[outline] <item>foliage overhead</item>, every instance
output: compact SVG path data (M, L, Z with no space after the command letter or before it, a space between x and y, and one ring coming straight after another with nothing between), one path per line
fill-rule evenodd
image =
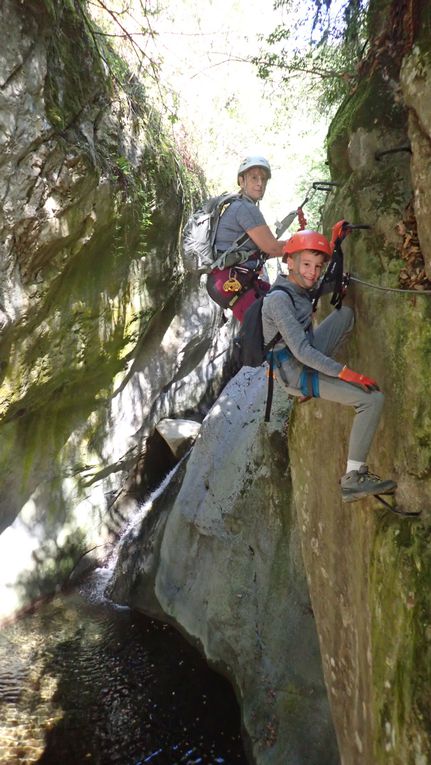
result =
M298 9L297 3L292 0L276 0L275 7L284 11L286 15L286 22L279 25L264 41L259 55L254 58L260 78L277 80L283 84L290 84L293 78L306 78L312 89L319 89L321 103L327 107L339 103L342 98L354 88L357 81L359 64L366 54L368 43L366 22L367 0L345 0L341 3L330 0L309 0Z
M203 184L202 171L198 165L185 130L171 130L179 120L177 112L177 96L164 81L162 71L163 60L158 43L157 21L160 13L158 0L93 0L75 0L98 55L113 82L129 97L133 111L141 113L143 104L147 104L148 108L145 118L151 126L155 126L158 137L170 135L184 169L190 172L189 182L193 185L192 178L198 177L198 190ZM118 169L126 180L131 175L118 163ZM158 109L153 109L152 103L158 104Z

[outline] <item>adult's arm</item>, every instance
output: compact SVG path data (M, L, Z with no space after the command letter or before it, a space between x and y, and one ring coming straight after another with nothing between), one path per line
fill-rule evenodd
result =
M282 250L285 241L277 240L271 231L269 227L266 225L261 225L245 230L250 239L255 243L257 247L269 257L281 257L283 253Z

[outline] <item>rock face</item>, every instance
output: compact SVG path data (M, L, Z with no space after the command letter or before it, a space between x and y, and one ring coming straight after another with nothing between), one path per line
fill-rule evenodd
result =
M293 494L300 520L303 554L321 648L325 676L343 765L414 765L431 761L431 732L429 723L430 643L430 596L431 562L429 548L431 508L431 407L429 394L431 319L431 294L403 293L384 289L400 287L398 276L413 263L419 270L417 252L420 248L428 270L430 250L429 221L431 178L429 100L423 90L430 77L430 40L423 17L421 39L402 56L401 81L396 60L389 72L377 67L360 84L356 93L341 107L329 131L329 153L332 175L341 183L326 214L327 225L340 218L373 226L370 234L354 235L346 245L347 269L362 281L354 283L356 330L342 359L352 368L377 379L386 397L384 416L369 457L370 470L399 481L399 505L423 511L419 521L404 520L385 512L373 499L343 507L338 496L338 478L345 472L346 446L352 418L350 412L318 400L294 412L289 433ZM410 145L412 154L404 150L375 157L379 152ZM418 236L409 224L416 215ZM397 31L411 29L406 19ZM416 283L414 272L410 271L411 287Z
M403 97L408 110L408 132L412 148L411 170L414 193L414 207L421 249L423 253L427 276L431 280L431 225L429 212L430 206L429 171L431 160L430 136L431 128L431 108L429 96L431 71L428 58L429 54L428 44L430 40L426 39L420 45L416 45L403 62L400 78Z
M399 503L423 512L414 523L386 514L372 500L342 507L337 482L344 470L351 413L316 399L290 412L282 391L277 389L271 424L262 424L266 380L262 371L243 370L227 387L206 418L190 457L123 540L110 589L111 598L177 624L236 685L252 762L277 765L391 765L424 765L431 761L431 731L429 722L430 634L431 403L428 390L431 350L430 234L430 13L424 4L372 3L369 9L372 40L354 92L341 106L328 134L329 167L338 185L325 212L325 232L339 218L373 226L368 234L352 235L345 245L347 270L352 273L357 328L344 357L350 367L376 378L387 396L384 416L370 455L371 469L399 480ZM43 563L18 582L26 596L37 593L38 569L49 561L52 587L61 579L57 549L67 550L71 559L95 534L102 544L121 518L138 509L149 444L159 420L205 414L221 386L232 327L208 301L202 284L183 280L177 245L183 209L194 188L172 150L159 140L161 126L143 92L117 93L85 30L79 2L3 0L0 11L1 28L10 30L9 47L0 56L1 329L0 456L0 560L11 572L26 542L27 559ZM319 318L329 309L322 300Z
M21 595L37 596L38 580L59 566L58 551L67 549L72 561L88 546L102 544L117 526L115 497L136 465L145 462L146 442L160 418L205 414L221 386L231 330L229 324L219 333L221 314L197 279L184 282L178 243L180 223L198 183L165 137L154 105L147 100L144 85L127 76L123 91L117 84L125 65L107 47L103 63L85 24L81 2L4 0L0 9L1 29L8 29L8 44L0 56L0 270L0 534L0 560L8 562L0 574L0 585L11 584L26 567L32 572L21 580ZM4 609L13 590L7 586L0 599ZM21 551L22 560L9 555L11 548Z
M242 708L244 724L253 761L264 763L333 765L339 761L322 675L317 638L300 551L300 534L292 501L288 454L284 428L290 405L282 390L276 391L270 426L262 422L267 383L264 370L243 369L227 386L205 419L184 473L129 532L124 539L109 592L115 602L125 603L177 624L205 653L208 659L234 682Z
M352 413L319 399L295 408L288 421L289 465L278 412L267 432L260 420L254 431L249 422L262 404L256 377L236 379L211 411L191 456L184 479L160 512L147 515L142 527L125 540L113 581L112 597L176 621L231 678L237 688L255 762L324 762L315 738L308 756L301 747L307 734L302 725L311 707L297 721L288 702L292 671L304 697L309 687L304 680L305 654L290 654L290 648L314 646L305 615L293 607L291 598L305 604L299 539L319 642L324 676L342 765L424 765L431 761L431 730L429 722L430 638L431 399L429 395L431 322L429 212L431 208L430 119L428 85L430 78L430 11L421 4L370 3L369 16L373 39L356 89L340 108L327 135L330 174L339 184L325 211L325 233L339 218L372 226L370 233L354 234L345 243L346 269L352 273L356 328L342 359L352 368L377 379L386 396L385 413L368 459L371 470L397 479L399 506L423 511L419 520L410 521L388 513L372 499L343 507L340 499L338 479L344 472ZM321 691L319 718L324 725L328 762L337 759ZM326 314L329 305L322 300L318 320ZM237 422L233 442L230 424ZM292 633L294 641L279 644Z

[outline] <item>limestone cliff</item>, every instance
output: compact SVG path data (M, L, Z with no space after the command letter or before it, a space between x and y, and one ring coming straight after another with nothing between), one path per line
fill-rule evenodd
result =
M194 195L202 191L199 172L187 168L168 136L142 81L138 82L99 35L97 48L81 3L56 0L5 0L0 6L0 22L9 39L0 56L0 230L1 234L0 431L0 532L20 517L1 537L2 586L26 567L40 571L22 587L22 594L38 595L37 580L47 576L51 587L59 580L61 550L69 553L68 567L86 546L102 543L117 526L115 498L139 462L142 492L147 441L160 417L191 412L198 417L206 412L221 384L229 328L219 331L220 314L197 281L184 280L178 249L180 225ZM7 610L12 589L2 590L1 610Z
M431 731L429 723L430 576L431 460L431 406L429 393L431 336L431 300L429 276L430 259L429 212L431 208L431 117L429 99L431 29L429 4L373 4L369 8L376 44L356 91L341 107L329 130L328 143L331 172L340 185L325 216L327 225L339 218L372 225L370 234L352 235L346 247L348 268L360 281L353 282L357 326L344 359L352 368L376 378L387 396L383 420L370 454L370 468L377 473L394 476L399 484L399 505L423 511L420 521L405 521L383 511L374 500L342 507L335 488L344 468L351 414L321 401L295 411L289 434L293 490L302 536L302 547L320 641L325 677L344 765L415 765L431 761ZM412 292L396 292L401 286L412 287Z
M279 400L269 429L262 422L265 393L258 376L236 378L210 413L188 463L184 478L162 505L149 513L124 542L112 584L111 597L174 620L233 679L242 707L252 758L259 763L330 763L338 761L320 685L318 666L310 663L317 696L311 705L303 651L314 650L313 625L293 607L292 599L305 596L297 545L300 541L340 760L345 765L424 765L431 761L431 731L429 722L430 630L431 407L429 389L431 323L429 211L431 207L429 81L431 76L429 7L419 3L375 3L369 8L370 45L354 90L340 107L328 134L328 158L332 177L339 184L325 212L325 231L341 218L371 226L369 233L353 234L345 244L346 267L354 276L351 287L355 305L356 329L343 358L350 367L376 378L387 396L384 417L370 455L370 469L398 480L400 506L423 511L418 520L407 520L386 512L373 500L342 506L338 482L345 470L346 446L353 413L317 399L287 412ZM311 736L307 755L301 747L305 736ZM319 749L320 735L326 744L326 760ZM312 725L319 715L322 728L317 734ZM329 307L323 302L318 320Z
M109 591L112 598L176 623L234 683L242 709L251 762L283 765L426 765L431 759L429 712L430 620L431 406L429 397L431 236L429 228L431 120L428 95L430 75L430 12L425 3L372 3L369 8L370 46L353 91L339 109L328 134L328 166L338 186L325 213L325 232L339 218L371 225L370 232L350 236L344 247L355 301L356 329L344 358L351 367L377 378L386 395L385 414L370 456L371 469L399 480L399 504L423 511L418 521L391 516L372 501L342 506L337 482L344 470L351 413L317 400L292 409L278 387L270 426L263 424L265 373L243 370L228 386L208 414L197 443L159 499L137 521L124 540ZM0 12L3 27L15 31L1 60L0 100L2 273L0 513L3 528L24 508L17 522L29 526L42 551L50 555L88 526L109 527L109 511L139 510L139 481L145 474L145 448L159 418L206 411L220 384L230 331L193 281L184 285L177 249L179 226L193 187L175 153L160 136L160 123L137 82L128 93L111 84L115 57L108 72L95 51L76 3L4 0Z

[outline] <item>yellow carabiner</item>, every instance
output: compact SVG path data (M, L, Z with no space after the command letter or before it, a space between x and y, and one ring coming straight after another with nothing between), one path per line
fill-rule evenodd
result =
M234 277L230 277L223 285L223 291L228 292L237 292L241 290L242 286L240 282L235 278Z

